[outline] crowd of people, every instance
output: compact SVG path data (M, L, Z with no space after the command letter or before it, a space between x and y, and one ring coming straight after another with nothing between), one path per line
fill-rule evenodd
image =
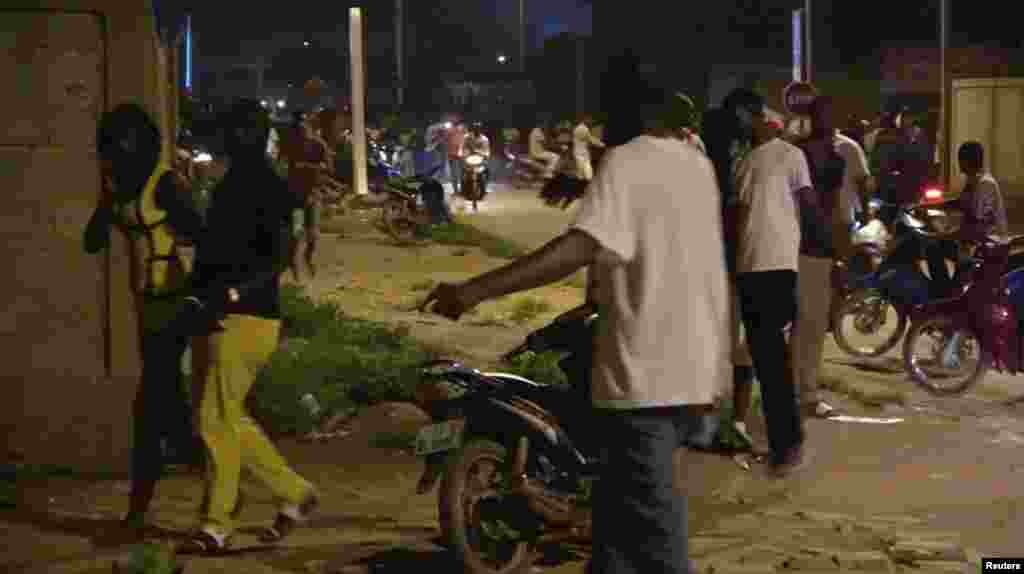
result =
M829 417L837 411L820 398L817 375L828 323L832 261L845 257L852 226L875 188L885 200L905 201L902 179L912 164L915 139L900 130L897 113L875 142L882 159L875 179L862 145L839 132L834 101L826 95L817 97L810 110L812 128L807 134L789 134L768 116L763 96L740 88L704 116L703 138L695 138L692 105L678 94L657 90L635 94L643 132L607 153L582 199L569 230L538 250L506 266L458 284L440 284L428 297L423 306L454 320L486 300L555 282L584 267L589 273L586 312L596 310L604 317L596 336L592 377L595 430L604 438L601 475L593 494L593 555L588 567L589 574L696 572L687 555L686 499L674 489L673 451L702 430L700 422L721 395L732 391L736 432L751 442L745 426L754 379L760 382L769 449L769 475L782 479L807 467L813 458L807 446L804 416ZM957 206L964 211L965 226L950 240L963 240L989 233L1005 233L1006 218L996 180L983 172L983 150L976 141L962 145L958 157L967 182Z
M803 417L829 417L836 411L819 397L817 374L827 327L832 262L845 256L851 227L873 192L892 202L904 201L902 183L885 171L910 165L915 140L901 137L896 122L873 143L882 156L875 176L861 144L839 132L833 99L820 95L810 108L812 130L794 139L768 117L764 97L748 89L735 90L698 125L693 101L681 94L652 89L636 94L644 132L605 153L595 174L588 150L605 145L591 133L592 121L584 116L573 130L575 177L590 183L569 230L542 248L505 267L458 284L440 284L425 301L434 311L455 320L485 300L557 281L584 267L588 269L587 301L580 309L599 312L604 317L594 342L592 388L596 432L605 435L602 474L594 495L594 552L590 573L691 572L686 543L686 501L674 488L673 451L701 429L700 421L721 396L732 393L736 432L752 444L745 424L755 379L761 383L772 476L787 477L810 463ZM230 168L215 189L205 217L190 204L172 167L160 159L161 136L155 124L137 104L122 104L101 118L98 138L105 193L84 233L85 251L95 254L109 247L112 228L124 233L141 251L133 279L142 329L142 379L135 402L131 505L124 524L141 529L169 449L187 458L203 452L205 484L200 523L181 550L203 554L227 548L242 504L238 478L244 467L266 484L280 501L279 511L262 539L279 541L317 509L320 498L314 485L293 471L245 411L244 402L257 374L276 347L281 324L280 277L290 265L298 279L298 244L304 243L310 272L318 222L316 190L344 131L324 115L297 117L279 145L289 164L287 180L276 173L267 148L272 124L259 102L238 102L221 121ZM954 206L964 211L964 225L928 254L944 269L962 241L1007 231L1006 215L996 180L984 171L984 149L970 141L957 154L967 184ZM451 170L468 153L489 153L489 142L478 126L450 118L426 131L425 146L441 169ZM552 162L543 123L529 135L530 155ZM191 400L186 397L179 364L189 343L193 358ZM198 247L194 268L179 252L183 239Z

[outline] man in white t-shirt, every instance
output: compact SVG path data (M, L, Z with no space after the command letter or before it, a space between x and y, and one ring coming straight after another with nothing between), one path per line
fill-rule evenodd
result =
M738 111L751 119L755 146L741 162L737 171L737 198L734 206L738 246L737 263L737 283L744 325L757 376L762 388L763 408L772 454L770 464L775 475L784 476L804 466L807 460L803 446L804 439L801 416L798 407L785 328L796 318L797 277L801 234L798 209L798 194L807 193L812 187L807 161L801 149L778 138L776 130L767 124L763 103L748 103Z
M846 169L841 190L841 199L844 210L843 216L850 222L856 221L858 214L866 213L866 207L868 195L867 184L871 174L867 157L863 148L853 139L836 130L835 141L836 150L845 161Z
M584 115L573 131L573 151L576 168L576 177L584 181L590 181L593 177L593 169L590 150L590 146L604 148L605 144L591 134L592 117Z
M605 451L601 479L594 491L593 556L588 572L607 574L650 572L688 574L695 571L687 558L686 499L674 489L673 452L681 444L699 407L707 408L730 381L729 291L724 266L719 192L710 161L662 121L649 122L647 133L609 151L582 201L574 222L566 233L521 260L458 285L441 284L422 305L434 305L433 311L454 319L485 300L555 282L588 265L595 275L601 324L596 335L591 396L597 410L593 431L602 433ZM660 92L641 108L649 118L663 118L667 99Z
M547 139L545 132L546 122L539 122L537 126L532 129L528 137L528 151L529 157L535 161L541 162L545 167L545 176L549 178L553 177L560 158L558 154L548 149L545 144Z

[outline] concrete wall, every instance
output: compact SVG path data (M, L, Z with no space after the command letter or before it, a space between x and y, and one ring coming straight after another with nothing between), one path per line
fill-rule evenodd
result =
M1020 136L1020 130L1024 122L1024 78L975 79L954 80L951 99L952 114L950 158L956 158L956 151L964 141L975 140L983 144L986 151L986 165L1001 184L1005 196L1019 204L1024 198L1024 140ZM961 183L959 178L953 178L952 189L959 190Z
M174 125L168 112L176 103L172 94L161 96L171 78L164 73L149 2L117 0L42 0L30 2L7 0L0 7L0 72L15 88L0 92L0 185L5 192L0 200L0 250L7 272L0 295L7 303L0 312L0 343L6 360L0 378L4 394L0 409L0 456L20 455L30 462L68 464L81 467L126 470L130 440L130 404L141 371L133 296L129 290L130 254L125 240L115 235L113 248L107 255L85 256L80 235L101 192L95 145L95 124L101 112L129 99L143 104L160 122L166 133Z

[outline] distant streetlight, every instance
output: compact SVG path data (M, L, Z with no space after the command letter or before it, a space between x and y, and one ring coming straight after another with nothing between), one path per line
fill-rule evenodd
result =
M501 54L497 56L497 61L499 64L503 64L507 63L507 58L505 55Z
M310 42L308 41L304 41L303 43L304 47L310 47Z
M283 109L284 108L286 104L285 100L278 100L277 102L277 106L279 109Z
M261 105L264 107L268 107L268 101L264 99L265 100L261 100Z

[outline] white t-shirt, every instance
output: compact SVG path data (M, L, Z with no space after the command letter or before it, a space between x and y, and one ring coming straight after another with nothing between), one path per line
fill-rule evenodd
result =
M842 204L848 209L842 210L842 216L845 218L862 209L861 191L859 182L871 174L865 152L856 141L838 132L835 138L835 148L837 152L845 161L845 169L842 187L840 191Z
M531 157L539 157L545 155L548 151L544 146L545 136L543 132L540 128L534 128L529 135L528 152Z
M797 193L811 187L809 168L804 154L799 148L780 139L775 138L750 151L737 169L737 201L748 209L746 220L740 223L737 268L738 273L784 270L798 271L799 251L801 235L799 220Z
M572 227L591 235L603 248L592 268L601 287L597 292L603 315L597 337L593 378L593 403L598 408L627 409L709 403L731 384L731 339L729 329L729 291L724 264L719 192L711 162L687 142L642 136L610 151L582 199Z

